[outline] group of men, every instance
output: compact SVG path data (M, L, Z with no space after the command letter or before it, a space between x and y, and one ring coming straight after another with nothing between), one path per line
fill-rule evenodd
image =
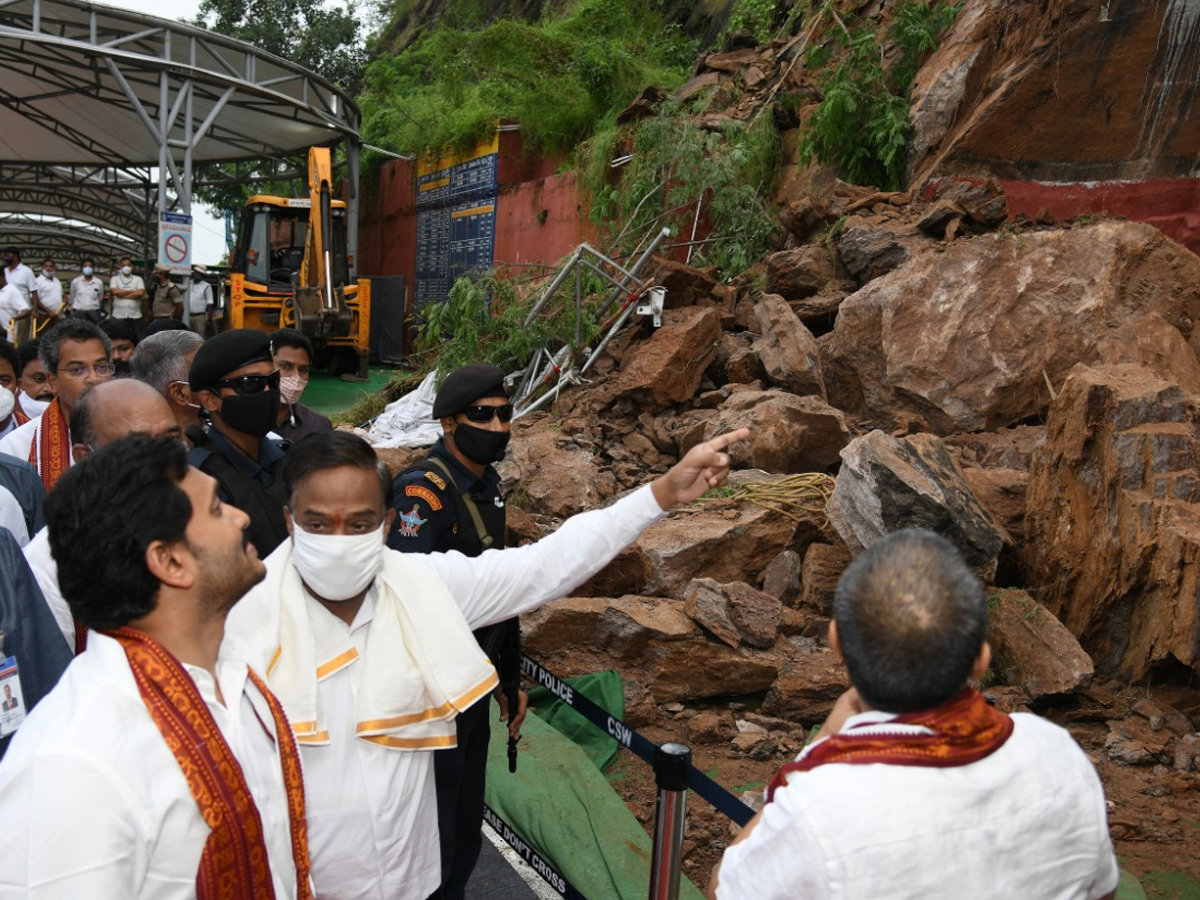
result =
M0 511L15 504L29 538L23 557L8 529L0 527L0 619L30 712L0 761L0 897L132 897L459 898L478 853L490 696L516 738L526 698L499 688L519 614L562 596L594 574L669 510L726 481L729 445L748 436L744 429L696 445L664 476L603 509L582 513L536 544L504 548L504 503L494 465L506 452L512 414L500 369L473 364L448 375L434 400L444 436L423 462L394 478L362 438L332 429L298 401L312 362L312 348L299 333L225 332L207 341L188 331L166 331L141 340L130 359L131 379L115 379L110 336L84 318L71 318L43 336L38 356L54 396L41 414L0 441ZM999 714L970 685L989 665L983 589L951 545L930 533L907 531L879 541L853 562L839 585L829 637L853 683L810 746L772 782L767 804L729 849L709 888L719 900L765 897L1112 897L1118 880L1099 779L1068 733L1033 716Z
M171 270L165 265L154 266L149 287L134 270L133 261L127 257L121 258L107 284L96 274L94 259L80 260L80 274L71 280L65 295L54 258L43 259L37 275L22 262L20 248L4 248L4 282L0 286L0 327L6 330L8 341L19 346L51 325L63 314L85 318L98 324L106 319L123 320L139 334L150 324L159 320L181 321L201 336L213 328L214 298L206 266L194 265L186 302L180 288L170 278Z

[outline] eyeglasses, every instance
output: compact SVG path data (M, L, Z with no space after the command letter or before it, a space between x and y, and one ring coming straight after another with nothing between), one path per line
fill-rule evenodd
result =
M58 369L60 374L64 373L72 378L81 378L86 376L90 372L94 372L97 377L107 377L112 375L115 370L115 366L111 363L103 363L93 366L89 366L81 364L74 364Z
M513 404L507 404L500 406L480 405L470 406L461 411L470 422L482 424L491 422L494 416L499 418L501 423L509 423L513 416Z
M280 373L278 369L268 374L249 374L222 380L213 384L213 388L218 390L226 388L232 389L235 393L240 396L257 394L267 390L278 390L280 386Z

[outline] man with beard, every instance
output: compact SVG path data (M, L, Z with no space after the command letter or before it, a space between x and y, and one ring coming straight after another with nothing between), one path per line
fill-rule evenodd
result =
M116 319L108 319L100 325L101 329L109 336L112 347L112 360L114 367L114 377L125 378L131 375L130 361L138 342L138 335L136 330L128 320Z
M267 436L276 423L280 404L280 375L273 363L268 335L257 329L237 329L219 334L202 345L196 354L189 374L189 385L194 397L211 416L212 426L206 433L193 428L187 433L194 446L189 459L192 465L217 479L221 498L250 515L249 538L265 557L289 535L282 516L286 500L278 473L284 458L284 448Z
M247 516L219 500L215 480L189 466L178 439L133 436L97 451L68 473L47 506L51 545L71 612L93 632L87 652L77 657L19 731L0 766L0 832L0 898L35 897L176 898L181 896L311 898L300 764L286 716L259 676L244 665L217 663L227 613L246 590L264 576L263 565L244 538Z

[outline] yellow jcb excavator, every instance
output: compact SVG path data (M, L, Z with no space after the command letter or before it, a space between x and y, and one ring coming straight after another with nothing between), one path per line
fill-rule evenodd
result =
M273 330L283 327L297 328L312 339L320 356L323 348L330 348L330 366L337 366L339 355L355 354L354 372L365 379L369 367L370 281L366 279L350 282L346 241L346 202L332 199L330 149L312 146L308 154L309 199L256 195L246 201L229 269L229 327Z

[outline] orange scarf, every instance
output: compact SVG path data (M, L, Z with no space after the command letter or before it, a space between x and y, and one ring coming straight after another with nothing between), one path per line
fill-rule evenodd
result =
M30 421L30 417L23 411L18 403L14 408L12 415L16 426L18 427L25 424Z
M29 461L38 471L47 492L51 490L58 479L71 464L71 447L68 422L62 411L60 403L57 399L47 406L39 421L30 449Z
M948 702L934 709L900 715L886 724L916 725L928 728L933 734L878 734L847 732L839 733L816 745L801 759L782 768L768 785L767 802L771 802L776 790L786 784L787 775L792 772L804 772L828 763L864 764L873 763L929 767L953 767L970 764L989 756L1004 744L1014 730L1011 717L997 711L974 689L966 688ZM863 728L877 727L864 723Z
M196 878L197 900L271 900L275 897L261 818L237 760L222 735L198 689L179 661L149 636L132 629L120 628L103 632L122 644L144 703L184 773L197 806L212 831L206 841ZM299 900L311 900L303 782L298 754L290 726L279 702L251 669L248 677L266 700L274 720L287 795Z

